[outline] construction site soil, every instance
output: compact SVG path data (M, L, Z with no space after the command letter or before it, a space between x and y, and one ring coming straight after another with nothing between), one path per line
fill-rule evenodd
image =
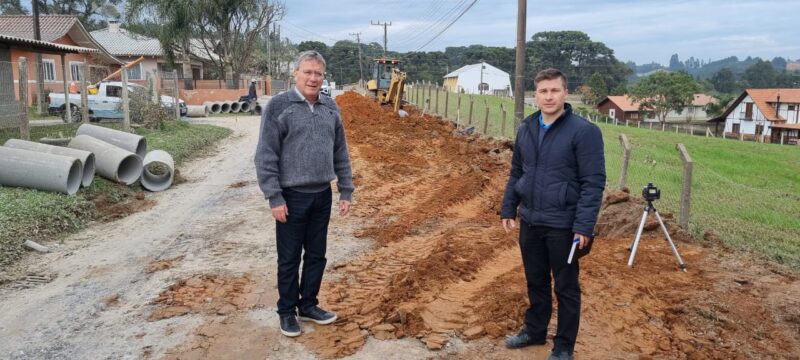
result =
M290 340L277 331L274 226L253 178L251 157L241 156L241 149L255 149L257 118L227 122L237 132L220 146L219 154L184 169L188 181L158 196L157 205L138 198L134 205L144 210L114 224L100 225L67 241L64 251L51 253L45 271L63 274L46 286L34 287L22 295L0 291L0 310L16 311L0 323L0 346L14 351L11 358L278 359L301 358L411 359L424 358L482 359L543 359L549 354L556 318L550 324L548 344L510 351L503 346L503 337L518 332L528 301L516 231L506 234L500 225L499 210L510 167L512 143L464 133L449 122L406 108L410 115L402 118L363 96L349 91L337 97L347 134L357 191L351 217L332 217L328 248L329 261L320 295L321 306L336 312L340 319L328 326L303 324L303 335ZM581 327L575 352L576 359L800 359L800 285L796 273L750 255L728 250L713 232L698 240L679 230L669 214L662 214L688 268L682 273L656 222L649 220L633 268L627 267L628 250L642 214L642 201L622 191L606 192L592 252L580 261L583 298ZM88 246L85 239L104 239Z

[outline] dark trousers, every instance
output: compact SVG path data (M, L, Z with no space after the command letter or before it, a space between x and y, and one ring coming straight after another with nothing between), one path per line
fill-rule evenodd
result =
M580 316L581 294L579 283L579 266L576 259L571 265L567 263L574 233L569 229L558 229L542 226L532 226L522 221L520 228L520 245L527 283L530 306L526 311L524 323L529 334L535 340L545 340L552 310L551 275L555 280L555 291L558 302L558 316L557 329L554 341L554 350L573 352L579 327Z
M327 260L325 259L328 225L331 213L332 195L330 188L321 192L315 193L304 193L291 190L283 190L282 194L286 202L289 214L285 223L276 222L276 230L278 261L278 283L279 299L277 305L279 315L296 314L297 309L304 310L314 307L319 303L317 298ZM301 255L303 264L301 277L299 273Z

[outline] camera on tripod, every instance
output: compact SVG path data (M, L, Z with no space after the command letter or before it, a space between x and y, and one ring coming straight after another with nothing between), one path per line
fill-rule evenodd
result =
M651 183L648 183L648 185L644 187L642 191L642 195L645 200L649 202L651 202L660 198L660 189L659 189Z

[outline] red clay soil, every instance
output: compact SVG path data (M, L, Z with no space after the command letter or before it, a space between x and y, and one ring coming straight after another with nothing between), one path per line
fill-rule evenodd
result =
M347 131L359 195L355 214L369 224L359 235L378 240L378 248L334 271L322 288L323 302L340 315L341 321L299 338L323 358L334 358L356 353L365 341L359 330L364 328L377 340L414 336L434 349L442 346L453 333L468 341L483 337L498 338L518 331L528 301L516 234L505 234L499 224L499 207L510 164L511 143L458 134L451 123L412 111L405 119L350 91L337 98ZM591 254L581 261L583 294L582 323L575 355L583 359L636 357L709 359L798 358L800 347L800 288L796 275L773 265L731 252L716 244L694 241L664 214L669 228L689 269L681 272L655 221L649 220L633 269L627 266L630 245L644 206L623 193L608 194L598 225L599 236Z

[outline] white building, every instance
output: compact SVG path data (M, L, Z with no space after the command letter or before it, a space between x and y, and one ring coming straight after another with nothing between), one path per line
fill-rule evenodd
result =
M443 86L449 91L454 92L461 92L469 94L483 94L509 96L513 96L511 87L509 74L489 64L483 62L478 64L466 65L444 76Z
M746 89L728 108L722 115L709 121L720 124L724 122L723 136L740 138L741 137L777 143L781 142L788 143L796 143L800 134L800 89Z

